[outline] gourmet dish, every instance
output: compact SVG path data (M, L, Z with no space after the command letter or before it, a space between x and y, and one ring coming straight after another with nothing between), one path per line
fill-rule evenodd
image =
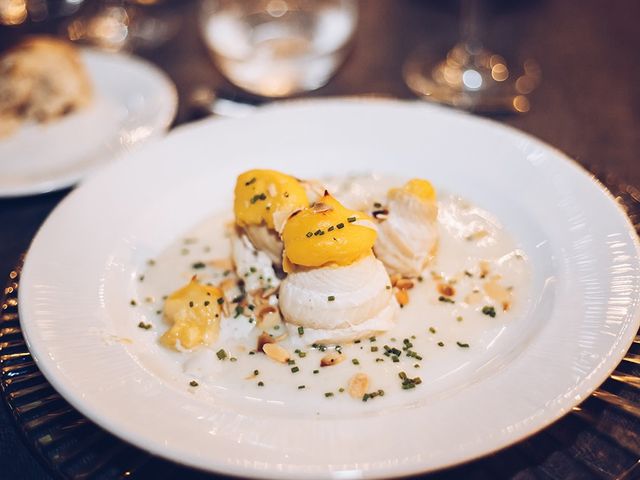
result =
M54 120L85 107L92 101L92 86L77 49L68 43L51 37L39 36L28 38L4 53L0 58L0 138L11 134L23 123L28 121L42 123Z
M487 348L487 332L502 330L522 304L529 277L528 261L495 219L488 213L458 197L439 194L426 179L402 180L372 176L302 180L275 170L251 170L238 175L234 191L233 220L225 216L212 218L156 258L148 259L146 269L137 280L137 294L129 301L141 320L137 325L177 361L190 389L206 388L209 384L217 388L260 389L275 398L284 392L299 391L325 399L337 397L365 402L398 391L413 391L427 380L419 372L446 350L448 362L469 363L469 351Z

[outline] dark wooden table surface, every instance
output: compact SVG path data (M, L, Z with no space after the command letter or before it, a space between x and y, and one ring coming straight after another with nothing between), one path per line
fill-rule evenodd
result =
M532 110L524 116L502 116L495 119L535 135L564 151L589 168L615 174L630 184L640 186L640 11L638 0L546 0L510 1L504 0L488 4L489 21L484 36L486 45L510 59L535 58L543 70L542 84L532 97ZM354 50L346 63L329 84L311 95L320 96L375 93L413 99L401 76L401 67L410 52L421 43L444 52L457 38L457 11L455 3L440 1L401 0L362 0L360 21ZM178 86L181 102L176 124L188 121L191 115L187 100L195 87L203 85L234 91L212 65L194 27L196 15L194 2L184 2L180 8L181 26L176 37L156 50L138 52L165 69ZM0 200L0 278L5 279L48 214L69 190L35 197ZM0 464L0 478L49 478L16 436L10 419L0 407ZM56 25L44 24L20 28L0 27L0 48L27 31L55 31ZM612 478L620 471L601 459L607 466L587 470L595 477ZM581 473L568 477L588 478ZM510 473L518 477L517 469Z

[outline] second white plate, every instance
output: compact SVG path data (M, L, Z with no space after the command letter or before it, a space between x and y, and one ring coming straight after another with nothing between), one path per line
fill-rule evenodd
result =
M636 234L621 209L591 176L559 152L533 138L498 124L434 106L396 102L326 101L273 106L243 120L210 120L184 128L108 167L82 185L56 209L35 238L25 261L20 290L20 318L31 350L45 376L64 397L90 419L124 439L158 455L199 468L248 477L297 478L381 478L433 470L488 454L542 429L589 395L611 372L630 345L639 323L640 264ZM295 394L285 404L274 404L256 394L188 388L184 378L159 375L153 368L156 348L138 325L138 311L129 305L148 260L208 216L229 206L236 174L251 167L275 168L305 178L368 171L429 178L438 188L461 195L496 215L533 263L533 275L527 308L480 358L453 370L448 382L432 382L425 377L420 389L399 399L393 408L382 408L383 402L370 402L356 415L343 413L329 402L318 409L287 408L300 400Z
M94 99L89 107L47 124L26 124L11 136L0 140L0 197L20 196L47 192L71 186L98 167L124 153L137 144L165 133L175 116L177 105L177 95L174 85L163 72L149 63L128 55L105 53L93 49L83 48L82 58L94 88Z

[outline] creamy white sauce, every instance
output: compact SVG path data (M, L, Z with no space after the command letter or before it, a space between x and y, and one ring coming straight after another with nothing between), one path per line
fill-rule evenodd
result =
M274 414L290 415L355 415L359 412L405 406L415 402L428 402L431 397L445 395L505 365L510 360L503 353L514 349L502 343L511 338L508 332L519 327L519 321L530 307L530 269L526 257L506 231L491 214L457 197L440 193L438 222L440 238L437 258L426 268L420 281L409 291L410 303L400 311L396 328L371 340L365 339L359 343L341 346L347 359L338 365L321 368L320 359L327 353L303 346L305 337L296 337L297 329L290 329L292 336L279 344L291 352L295 365L280 364L259 353L249 354L256 346L257 330L246 315L222 319L220 339L213 345L190 352L173 352L159 345L158 338L168 328L161 316L163 297L182 286L196 273L202 281L216 284L225 278L223 269L206 262L228 258L230 252L224 226L230 219L230 214L214 215L176 241L154 259L155 263L142 272L144 279L138 282L137 307L141 321L152 323L152 328L141 332L139 341L148 342L143 349L135 350L141 364L161 378L178 384L206 401L240 405L244 402L256 404ZM371 377L369 391L384 390L385 395L364 402L351 398L346 391L349 379L359 371ZM508 311L482 293L482 286L492 275L500 275L500 284L511 289L513 301ZM351 190L367 192L362 202L372 203L375 199L375 187L381 192L388 185L369 181L366 189L352 182ZM440 301L437 285L450 280L455 291L454 303ZM413 389L403 391L398 373L403 371L411 378L420 377L423 382ZM403 351L396 364L385 353L384 345ZM475 289L481 290L479 302L470 305L463 300ZM413 345L409 348L423 359L406 357L404 339ZM481 260L490 266L485 280L480 278ZM495 318L483 313L482 308L492 305L496 310ZM215 353L222 348L227 354L227 359L219 360ZM303 359L293 352L299 348L307 354ZM205 268L193 269L197 261L207 264ZM188 387L191 380L198 381L199 387ZM376 353L370 347L379 347Z

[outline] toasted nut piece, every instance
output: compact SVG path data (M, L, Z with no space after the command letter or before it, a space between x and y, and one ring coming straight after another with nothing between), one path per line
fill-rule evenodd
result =
M221 259L216 259L206 262L206 264L220 270L231 270L233 267L232 261L228 258L223 258Z
M485 278L488 273L489 273L490 269L490 267L489 262L483 260L479 262L480 278Z
M430 273L433 280L438 281L443 279L442 275L434 271L431 271Z
M407 305L409 301L409 297L408 294L406 290L397 290L395 294L396 298L398 302L401 306Z
M445 296L450 297L455 295L455 291L454 287L449 284L441 284L443 283L439 284L437 288L439 293Z
M483 285L483 289L487 295L497 302L501 303L505 311L510 308L511 298L511 293L509 290L498 283L500 276L494 276Z
M262 332L258 338L257 342L257 346L256 350L259 352L264 350L264 345L269 344L276 343L276 339L275 339L270 335L266 333Z
M362 373L358 373L352 377L349 382L348 391L351 397L357 399L362 399L368 388L369 384L369 378L366 374Z
M286 363L290 358L290 354L284 348L279 345L275 343L270 343L263 345L262 349L265 354L270 358L281 363Z
M257 324L259 328L263 330L267 330L271 329L277 325L281 324L281 318L279 313L276 307L269 305L265 305L259 309L257 313Z
M474 291L469 294L465 297L464 302L471 305L479 303L482 300L483 296L479 291Z
M274 294L278 291L278 287L271 287L271 288L264 290L262 294L261 293L262 298L267 298Z
M321 367L331 366L340 363L346 359L346 357L344 354L336 352L332 352L323 356L320 363Z
M397 283L400 279L401 281L401 275L397 274L394 274L390 276L390 279L392 286L396 286Z
M414 282L412 281L413 280L401 278L403 279L398 280L395 285L396 287L402 290L406 290L410 289L414 287Z

